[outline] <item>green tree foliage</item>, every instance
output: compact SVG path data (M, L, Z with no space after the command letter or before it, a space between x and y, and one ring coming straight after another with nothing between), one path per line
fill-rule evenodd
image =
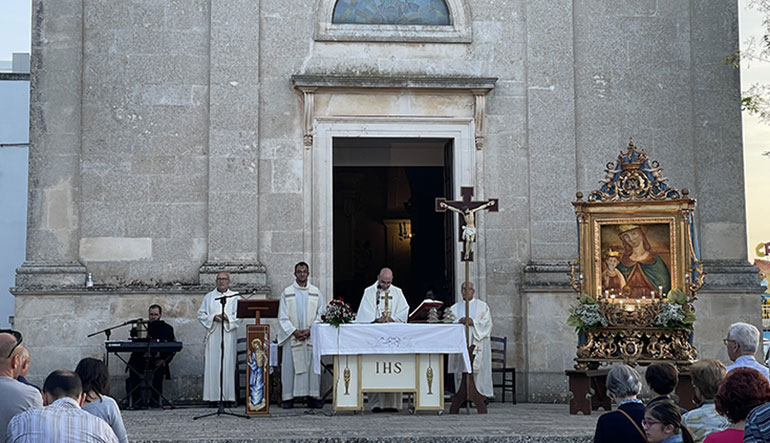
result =
M752 63L770 63L770 0L749 0L746 8L758 10L763 16L762 27L764 34L760 37L751 37L745 40L745 49L726 57L725 62L736 68L742 66L747 67ZM742 109L752 115L756 115L763 121L770 124L770 85L768 81L761 83L757 82L750 85L742 93Z

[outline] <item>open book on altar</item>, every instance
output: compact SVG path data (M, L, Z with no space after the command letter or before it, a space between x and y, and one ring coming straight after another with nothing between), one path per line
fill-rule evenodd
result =
M408 322L414 322L424 320L427 318L431 308L435 308L437 309L443 306L444 302L438 300L426 299L421 302L419 306L410 313L408 318Z

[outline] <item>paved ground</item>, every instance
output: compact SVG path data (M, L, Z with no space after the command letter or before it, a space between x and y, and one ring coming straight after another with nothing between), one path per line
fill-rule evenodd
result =
M217 411L216 409L196 408L178 408L174 410L124 411L123 416L130 440L135 443L208 442L216 443L275 442L383 442L466 442L470 443L493 442L591 442L598 414L587 416L570 416L566 404L510 404L490 403L488 415L465 414L465 409L458 415L421 413L415 416L403 411L397 414L376 414L354 415L348 412L332 416L329 404L319 411L297 408L291 410L271 409L272 417L244 419L222 415L193 420L193 417ZM231 411L242 414L243 408Z

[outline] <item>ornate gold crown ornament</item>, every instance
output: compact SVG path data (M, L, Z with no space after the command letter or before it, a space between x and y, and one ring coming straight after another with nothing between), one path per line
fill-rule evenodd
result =
M654 200L676 200L681 198L679 192L669 187L666 178L662 178L662 169L657 161L651 161L645 151L637 149L631 136L626 152L621 152L616 161L608 163L605 170L606 176L601 182L601 188L591 193L588 198L589 202L605 201Z

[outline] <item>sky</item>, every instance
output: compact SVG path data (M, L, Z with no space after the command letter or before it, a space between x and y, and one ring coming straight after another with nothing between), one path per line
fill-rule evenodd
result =
M755 247L761 242L770 242L770 186L770 156L762 155L763 152L770 151L770 125L760 122L756 118L743 113L743 132L747 219L747 236L748 258L753 260ZM30 0L0 0L2 4L0 15L0 60L11 60L13 52L30 52L30 42L31 6ZM757 11L745 8L749 0L740 0L740 31L742 44L751 35L762 36L761 15ZM759 63L755 62L741 68L742 85L746 86L754 82L770 79L770 63Z
M12 60L12 53L17 52L30 53L31 19L31 4L30 0L0 0L0 60Z
M761 155L770 150L770 124L760 122L758 118L751 116L744 112L743 119L744 164L745 176L749 259L753 261L756 246L760 243L770 242L770 155ZM748 0L741 0L740 30L742 43L751 36L762 36L762 29L761 25L762 15L753 10L743 7ZM763 81L766 85L770 79L770 62L759 63L755 62L741 67L741 78L742 88L746 88L750 84Z

